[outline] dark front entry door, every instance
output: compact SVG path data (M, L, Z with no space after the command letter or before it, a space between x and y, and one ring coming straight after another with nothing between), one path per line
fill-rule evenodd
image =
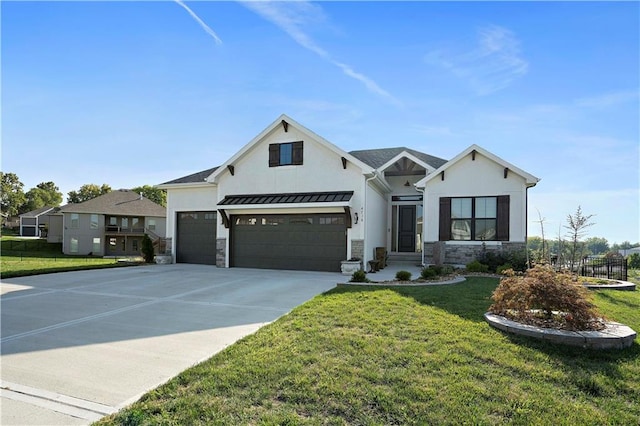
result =
M403 252L415 252L416 216L416 206L404 206L399 206L399 223L398 230L399 228L398 243L398 251Z

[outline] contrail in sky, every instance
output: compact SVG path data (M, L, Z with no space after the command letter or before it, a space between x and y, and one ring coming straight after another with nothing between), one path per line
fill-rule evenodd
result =
M182 6L205 31L215 40L217 44L222 44L222 41L212 29L203 21L181 0L174 0L178 5Z

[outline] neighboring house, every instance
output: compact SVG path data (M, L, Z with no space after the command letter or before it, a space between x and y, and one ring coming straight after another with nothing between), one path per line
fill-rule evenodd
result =
M49 224L49 218L48 214L56 207L46 206L23 214L19 215L20 236L39 237L44 237Z
M638 254L640 254L640 247L632 247L634 248L626 249L622 249L618 250L618 253L623 256L625 256L625 257L635 253Z
M177 262L214 264L220 267L243 267L340 271L340 261L355 257L367 261L373 259L376 247L384 247L391 255L402 254L426 264L437 263L464 264L472 260L483 250L519 249L525 247L527 190L540 180L474 144L449 161L403 147L346 152L302 126L286 115L282 115L221 166L170 181L157 186L167 190L167 235L172 241L172 251Z
M56 210L50 216L48 242L62 242L63 254L107 256L140 255L143 237L146 233L155 241L166 234L166 212L165 208L130 190L116 190L82 203L68 204Z

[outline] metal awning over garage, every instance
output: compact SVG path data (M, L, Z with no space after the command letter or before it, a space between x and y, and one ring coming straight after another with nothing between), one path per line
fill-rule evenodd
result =
M340 191L336 192L321 192L299 193L269 194L241 195L227 195L218 205L230 206L233 205L253 205L276 204L318 203L348 202L353 195L354 191Z
M219 211L224 226L228 229L230 226L230 220L226 210L234 210L247 208L270 207L285 207L293 205L302 207L302 205L316 207L333 206L343 208L346 215L346 225L348 229L352 227L349 203L354 193L353 191L333 191L331 192L280 193L278 194L259 194L227 195L223 200L218 203Z

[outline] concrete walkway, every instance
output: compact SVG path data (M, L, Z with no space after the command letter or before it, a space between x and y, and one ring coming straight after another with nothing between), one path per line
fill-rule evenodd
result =
M1 425L59 425L88 424L137 400L142 394L290 311L294 307L344 281L343 275L336 273L242 269L219 269L212 266L179 264L175 265L155 265L43 275L5 280L1 285L1 382L2 411L0 421Z

